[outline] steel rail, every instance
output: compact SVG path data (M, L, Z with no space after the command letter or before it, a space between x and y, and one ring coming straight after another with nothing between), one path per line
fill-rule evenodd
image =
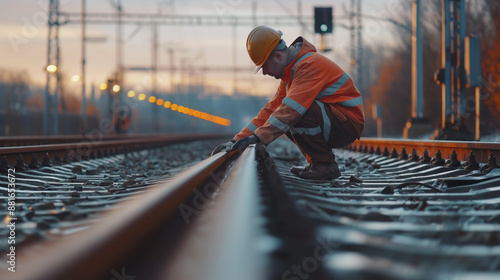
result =
M500 156L500 143L488 142L458 141L419 140L400 139L380 138L362 138L347 147L347 149L352 150L368 152L377 150L378 147L383 152L385 148L386 148L390 154L392 150L395 149L401 158L403 147L409 156L414 148L415 149L417 156L422 156L426 149L430 157L434 157L438 150L439 150L444 159L450 159L454 150L457 155L458 160L467 161L471 150L475 155L475 161L487 164L490 154Z
M215 139L227 136L219 134L178 134L172 135L139 136L128 139L94 141L87 139L76 142L53 144L7 147L0 147L0 157L4 156L8 164L15 166L20 154L26 160L26 156L30 157L34 154L39 153L43 154L47 153L49 158L54 158L57 154L64 159L66 152L71 157L77 159L80 157L83 159L94 157L101 152L107 153L109 150L112 154L116 151L127 151L161 146L167 144L171 144L199 140Z
M133 248L146 240L148 236L177 210L179 204L186 200L192 193L194 189L198 187L209 178L212 173L229 159L235 152L229 153L219 153L193 166L173 177L170 181L153 186L151 190L141 196L137 196L123 203L119 208L112 211L103 217L104 222L94 225L89 229L71 236L63 240L59 240L40 245L43 249L44 254L51 257L42 258L38 255L26 254L17 255L19 266L16 273L16 279L98 279L110 271L104 271L117 260L130 253ZM0 278L6 277L5 272L0 274Z
M133 135L126 135L114 134L110 135L99 133L89 133L81 135L70 135L48 136L4 136L0 137L0 147L24 146L33 145L51 144L66 143L78 142L82 141L87 142L91 141L93 142L114 140L133 139L142 138L147 137L152 138L165 136L165 134L155 134Z
M167 267L162 274L161 279L178 279L231 280L235 279L248 280L269 278L269 256L264 246L255 246L255 244L269 244L270 239L264 232L260 218L262 209L257 170L256 152L254 146L250 146L243 153L227 177L220 193L212 208L208 208L185 237L179 251L175 253L175 259L165 261ZM191 264L186 270L185 263ZM198 232L204 232L201 236Z

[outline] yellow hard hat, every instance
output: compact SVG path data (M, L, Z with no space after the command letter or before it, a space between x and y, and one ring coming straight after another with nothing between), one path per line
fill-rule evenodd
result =
M274 49L280 50L285 48L286 44L281 38L283 33L267 26L258 26L251 31L247 38L246 46L248 54L256 66L255 73L259 71L268 58L271 53Z

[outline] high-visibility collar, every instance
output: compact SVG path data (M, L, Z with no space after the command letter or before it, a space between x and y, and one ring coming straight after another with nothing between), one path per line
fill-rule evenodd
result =
M304 54L311 53L316 53L316 49L314 45L313 45L302 37L298 37L291 45L293 45L299 42L303 42L302 47L298 53L295 57L288 65L284 70L284 75L283 79L288 86L290 83L290 79L292 71L292 69L296 63Z

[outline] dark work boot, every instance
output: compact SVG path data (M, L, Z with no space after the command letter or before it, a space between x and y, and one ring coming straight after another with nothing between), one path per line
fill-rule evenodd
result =
M293 173L293 174L298 176L300 172L304 171L305 170L309 170L311 166L312 165L308 165L306 166L295 166L291 167L290 172Z
M328 180L335 179L341 176L338 166L336 162L332 163L317 163L307 170L305 170L301 171L298 175L299 177L304 179L323 180Z

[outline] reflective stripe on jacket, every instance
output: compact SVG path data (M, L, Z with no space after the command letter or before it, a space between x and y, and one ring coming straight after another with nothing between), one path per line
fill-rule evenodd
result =
M297 123L310 106L316 100L326 104L339 104L351 108L355 112L353 122L364 123L363 103L361 95L351 79L336 63L316 52L316 48L300 36L291 44L302 43L302 47L292 62L284 69L284 76L275 95L251 122L234 137L235 141L255 133L263 143L268 144L286 132Z

